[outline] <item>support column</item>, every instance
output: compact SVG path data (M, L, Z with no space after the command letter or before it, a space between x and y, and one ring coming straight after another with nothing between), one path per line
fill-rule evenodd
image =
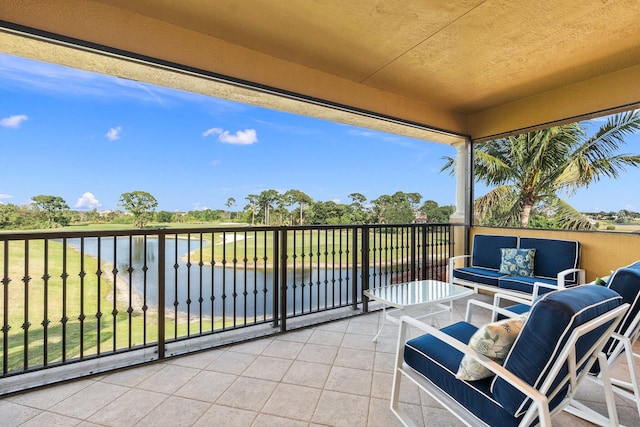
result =
M456 171L456 211L450 216L450 221L454 223L464 223L466 214L468 212L466 196L467 196L467 165L468 161L467 148L467 141L465 140L451 145L456 149L456 161L455 165Z
M472 163L472 142L467 138L466 140L453 144L457 152L455 167L456 167L456 210L450 217L450 224L461 225L453 228L454 235L453 236L454 243L452 256L465 254L469 253L468 240L468 231L473 222L473 192Z

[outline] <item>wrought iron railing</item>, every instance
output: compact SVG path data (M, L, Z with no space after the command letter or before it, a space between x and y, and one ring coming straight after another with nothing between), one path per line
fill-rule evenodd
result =
M186 348L195 340L261 325L274 332L287 331L287 322L300 317L342 308L369 310L362 291L370 287L423 278L445 278L446 262L453 244L450 224L390 225L200 228L80 232L0 233L0 278L2 286L0 358L1 362L0 382L21 375L90 361L88 369L79 368L80 374L105 370L104 358L131 353L125 364L140 363L167 357L166 349L179 343ZM216 340L196 347L219 344ZM242 334L235 334L233 340L242 340Z

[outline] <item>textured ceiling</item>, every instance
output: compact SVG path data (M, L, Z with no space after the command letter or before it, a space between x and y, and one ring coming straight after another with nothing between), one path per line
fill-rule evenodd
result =
M165 0L102 0L107 3L221 39L250 49L386 91L420 99L436 100L445 109L470 114L499 103L504 103L637 64L640 57L640 4L637 0L623 1L484 1L480 0L444 1L299 0L295 1L253 0L249 1Z
M468 123L496 121L488 112L503 116L513 103L533 102L513 111L526 118L502 126L505 130L613 108L640 102L640 86L627 83L640 69L640 2L636 0L600 1L542 0L532 1L466 0L433 0L411 1L383 0L246 0L60 0L54 3L43 0L3 0L0 10L2 20L159 59L166 60L292 92L459 133L475 133ZM574 104L571 108L557 104L557 111L536 116L546 101L540 96L555 92ZM605 85L614 80L620 87L612 87L611 96L600 89L596 99L584 81Z

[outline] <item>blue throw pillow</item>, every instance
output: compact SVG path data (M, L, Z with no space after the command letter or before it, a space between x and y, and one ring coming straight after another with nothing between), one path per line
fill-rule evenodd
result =
M536 249L501 248L501 258L500 273L517 276L533 277L534 273L534 260Z

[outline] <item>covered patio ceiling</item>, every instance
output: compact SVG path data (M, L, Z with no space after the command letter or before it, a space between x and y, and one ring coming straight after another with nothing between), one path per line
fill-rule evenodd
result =
M253 0L249 1L227 0L3 0L0 4L0 52L27 57L269 107L450 144L466 136L479 140L562 122L638 107L640 100L640 8L637 0L604 1L600 0L571 1L427 0L422 1L370 0Z

